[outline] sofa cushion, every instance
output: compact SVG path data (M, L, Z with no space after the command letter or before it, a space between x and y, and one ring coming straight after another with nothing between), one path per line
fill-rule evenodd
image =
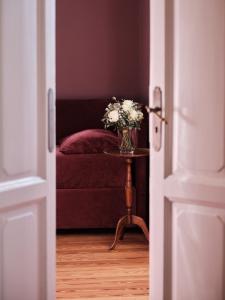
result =
M107 130L101 129L87 129L89 130L84 130L73 134L65 138L60 145L60 151L64 153L65 154L82 154L101 153L105 150L113 149L113 148L117 147L118 143L118 139L116 135L111 132Z

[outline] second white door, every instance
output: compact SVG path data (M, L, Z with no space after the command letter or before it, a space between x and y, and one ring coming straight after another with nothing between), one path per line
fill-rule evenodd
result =
M155 86L161 87L163 98L163 113L168 120L168 125L162 125L162 146L159 152L151 148L151 166L150 227L151 235L150 286L151 300L221 300L225 299L225 196L225 0L151 0L151 87L150 91L151 105L154 106L153 93ZM151 116L151 146L153 146L153 137L155 133Z
M50 153L51 144L54 140L54 134L48 139L48 128L52 124L54 132L54 96L50 95L51 113L48 113L48 91L51 87L54 95L55 83L55 64L54 60L55 46L55 5L54 0L0 0L0 7L0 300L55 300L55 158L54 151ZM50 125L50 114L52 120Z

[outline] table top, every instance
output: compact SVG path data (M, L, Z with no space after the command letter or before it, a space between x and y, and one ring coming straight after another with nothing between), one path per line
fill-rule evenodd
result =
M104 151L105 154L117 157L132 158L144 157L149 156L149 149L147 148L138 148L132 153L120 153L120 152L119 148L118 150L114 150Z

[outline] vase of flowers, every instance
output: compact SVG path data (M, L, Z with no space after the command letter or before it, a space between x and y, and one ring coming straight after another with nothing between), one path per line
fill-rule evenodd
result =
M109 104L106 109L102 120L105 124L105 128L109 128L111 127L116 130L117 130L119 139L119 148L121 153L133 153L137 145L137 130L140 129L140 125L143 118L143 114L141 110L141 105L138 103L131 100L123 99L119 101L114 97L111 99L115 102Z

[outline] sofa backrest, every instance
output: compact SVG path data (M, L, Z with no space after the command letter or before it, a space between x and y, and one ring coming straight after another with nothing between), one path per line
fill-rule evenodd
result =
M82 130L89 129L104 128L104 124L101 120L103 117L105 110L106 106L113 100L109 99L89 99L85 100L73 99L56 99L56 140L59 145L59 141L65 137L74 133ZM141 129L138 135L139 145L141 147L148 147L148 115L143 108L144 116L144 120L142 124Z

